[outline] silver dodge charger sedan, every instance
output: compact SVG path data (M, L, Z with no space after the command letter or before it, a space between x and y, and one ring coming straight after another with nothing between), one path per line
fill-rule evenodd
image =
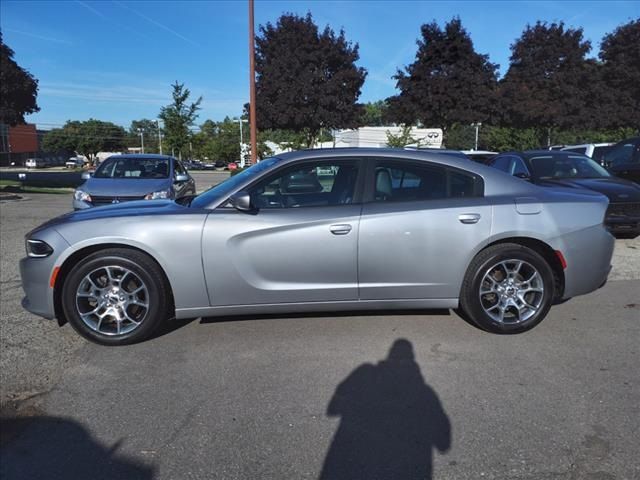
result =
M127 344L148 338L164 320L222 315L389 309L459 308L462 315L486 330L497 333L519 333L534 327L545 317L554 302L590 292L605 284L615 241L602 224L609 200L604 196L587 190L542 188L489 167L455 156L429 152L382 149L334 149L293 152L264 160L201 194L176 200L136 201L68 213L44 224L26 235L27 256L20 264L24 292L23 307L38 315L69 323L84 337L105 345Z

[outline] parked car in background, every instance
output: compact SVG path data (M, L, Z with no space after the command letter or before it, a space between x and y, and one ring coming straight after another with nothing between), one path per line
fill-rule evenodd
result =
M620 142L614 145L609 152L605 154L602 160L602 164L607 168L609 172L618 177L624 178L640 184L640 137L635 137Z
M80 168L84 166L84 160L80 158L76 157L71 157L66 161L65 166L68 168Z
M488 163L494 156L498 154L498 152L487 151L479 150L463 150L462 152L469 158L474 161L484 164Z
M25 167L28 168L43 168L47 166L46 161L42 158L30 158L25 161Z
M591 143L592 144L570 145L562 148L561 151L568 151L573 153L577 153L585 155L591 158L595 161L601 164L603 156L610 150L614 144L612 143L599 143L595 144Z
M564 187L593 190L608 197L609 203L605 220L607 228L617 236L634 238L640 234L640 185L630 181L613 176L601 166L586 156L569 152L541 150L542 151L512 152L504 153L497 156L490 162L490 166L538 185L548 187Z
M204 164L201 162L197 160L185 160L184 162L183 160L183 165L189 170L201 170L204 168Z
M533 328L543 320L554 302L590 292L603 285L610 271L614 240L603 224L608 199L587 189L545 189L506 175L494 169L451 155L394 149L363 149L345 148L292 152L265 159L194 198L148 202L140 201L75 212L51 220L26 235L27 257L20 262L25 308L38 315L70 322L76 331L92 341L112 346L147 339L165 320L239 314L390 309L460 308L466 317L491 333L519 333Z
M189 195L196 194L195 181L188 173L180 161L172 157L149 154L112 156L101 163L92 175L85 173L86 181L75 190L73 197L73 206L75 210L138 200L174 199Z

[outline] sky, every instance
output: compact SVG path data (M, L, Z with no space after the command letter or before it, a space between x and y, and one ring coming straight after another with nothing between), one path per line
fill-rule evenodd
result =
M1 0L0 5L0 25L5 43L15 51L15 60L39 80L38 113L27 116L27 121L45 129L61 126L68 120L101 119L128 127L132 119L156 118L162 106L170 103L171 84L178 81L190 89L194 98L203 97L198 124L206 119L221 120L226 116L239 116L249 96L248 37L248 4L247 0L227 1L19 1ZM309 11L320 28L328 25L337 31L344 28L347 39L359 45L360 59L358 64L369 71L359 101L367 102L386 98L396 93L393 73L414 60L421 25L435 20L442 25L454 16L459 16L479 53L488 54L503 75L508 67L510 47L527 25L539 21L564 21L569 27L582 27L593 48L590 56L596 56L602 37L620 25L640 16L640 1L459 1L455 2L381 1L255 1L255 30L286 12L304 15Z

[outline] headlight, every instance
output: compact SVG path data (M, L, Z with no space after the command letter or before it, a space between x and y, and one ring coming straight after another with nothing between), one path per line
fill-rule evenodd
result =
M145 200L166 199L170 198L171 196L171 191L172 190L168 189L167 190L163 190L154 192L147 194L144 198Z
M82 190L78 189L77 188L74 192L74 199L78 201L91 202L92 200L90 195Z
M37 258L46 257L53 253L53 249L45 242L40 240L30 239L26 239L26 252L28 257L32 257Z

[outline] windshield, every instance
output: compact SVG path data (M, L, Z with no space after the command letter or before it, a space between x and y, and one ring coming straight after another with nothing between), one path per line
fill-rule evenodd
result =
M228 196L235 188L253 177L256 177L282 160L276 157L272 157L261 161L250 167L238 174L231 177L219 184L202 193L193 199L191 206L195 208L204 208L219 198Z
M591 159L585 156L579 155L544 155L530 158L530 162L534 176L540 179L601 178L611 176L607 171Z
M97 169L93 176L95 178L143 179L155 179L168 178L170 170L169 159L165 158L150 158L110 157L103 162Z

